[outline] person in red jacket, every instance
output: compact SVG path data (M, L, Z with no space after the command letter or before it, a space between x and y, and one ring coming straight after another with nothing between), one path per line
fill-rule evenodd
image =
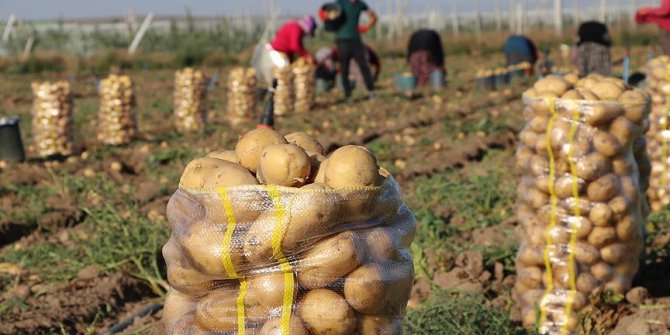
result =
M659 37L660 46L664 54L670 55L670 0L663 0L659 8L644 8L639 10L636 14L636 21L639 23L656 23L662 31Z
M272 69L276 67L282 68L289 65L298 58L303 58L308 62L314 64L314 59L304 46L303 40L307 36L313 36L316 29L316 22L314 18L310 16L306 16L299 20L293 20L286 23L280 27L271 43L265 45L262 56L257 68L263 78L270 84L272 80Z

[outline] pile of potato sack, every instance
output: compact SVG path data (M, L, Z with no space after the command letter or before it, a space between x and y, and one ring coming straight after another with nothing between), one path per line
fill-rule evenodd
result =
M282 67L273 67L273 77L277 79L277 85L274 96L274 114L278 116L286 115L292 111L294 107L294 91L293 72L291 66L286 66Z
M294 78L295 98L294 111L298 113L304 113L309 111L313 107L315 99L315 66L305 61L304 58L300 58L291 65Z
M514 293L521 305L523 322L526 327L538 327L542 334L569 334L577 328L580 312L587 303L590 295L607 289L623 295L629 289L643 250L644 227L649 210L645 196L651 167L645 148L644 132L647 127L650 98L643 90L631 88L619 79L593 75L580 79L575 75L550 76L537 82L524 94L525 112L528 123L521 133L516 158L522 177L517 190L517 215L523 229L522 240L517 259L517 280Z
M33 82L31 86L33 93L32 121L33 143L30 149L36 156L44 158L56 155L68 156L74 152L73 104L70 84L66 80L53 83L47 82Z
M208 78L199 70L195 70L191 68L187 68L175 72L174 111L176 129L180 132L185 133L192 133L201 130L207 122L207 90Z
M99 131L97 136L99 141L104 144L111 145L121 145L130 143L136 134L136 121L134 113L136 102L132 80L127 75L120 76L113 74L100 82L100 94L101 100L99 114Z
M416 225L413 215L403 200L396 181L377 164L376 158L364 147L344 146L326 157L322 145L309 135L297 132L284 136L270 129L256 129L241 137L234 151L217 151L189 163L181 176L180 187L168 203L168 218L172 226L172 236L162 250L168 266L168 279L172 288L165 302L164 319L168 334L344 334L402 334L402 320L413 283L413 262L408 248L412 241Z

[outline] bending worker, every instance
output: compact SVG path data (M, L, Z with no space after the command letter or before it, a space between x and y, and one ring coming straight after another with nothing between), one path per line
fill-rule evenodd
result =
M413 33L410 38L407 51L407 60L411 67L413 75L417 78L417 84L420 86L426 86L429 84L431 75L436 71L440 71L445 72L444 65L444 61L445 55L440 36L436 31L428 29L422 29Z
M503 51L505 54L507 67L526 63L530 65L526 70L526 75L532 75L535 64L539 57L539 52L535 44L527 37L523 35L510 35L504 44Z
M662 50L665 55L670 55L670 0L663 0L659 8L643 8L636 13L636 21L639 23L650 23L652 22L657 24L661 30L659 38L660 45Z
M257 69L269 85L273 81L273 68L283 68L290 65L292 62L301 57L311 64L314 64L314 59L304 46L303 39L307 36L313 36L316 28L316 22L314 18L310 16L306 16L299 20L293 20L288 22L281 26L272 42L264 46L262 52L261 59Z

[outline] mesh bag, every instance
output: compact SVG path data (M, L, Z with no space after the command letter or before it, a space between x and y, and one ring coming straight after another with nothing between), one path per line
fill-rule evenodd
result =
M175 72L174 112L175 118L175 125L178 131L185 133L192 133L201 130L207 122L207 86L208 80L201 71L188 68L183 69L185 70Z
M294 104L294 98L293 73L290 66L285 66L281 67L275 66L272 70L273 76L277 81L277 85L274 97L274 108L275 115L280 116L285 115L293 110Z
M586 306L590 294L607 289L622 295L629 289L643 250L644 227L647 213L643 190L648 180L639 172L645 158L644 140L641 136L648 110L648 102L639 104L627 104L627 95L621 95L618 101L560 99L561 94L541 94L549 97L526 94L524 99L527 124L520 134L520 143L516 155L517 165L522 176L517 191L517 216L523 230L516 264L517 276L514 293L521 306L523 322L526 327L536 327L543 334L573 334L578 327L579 313Z
M292 64L292 69L294 78L295 98L295 106L294 110L298 113L308 112L313 107L315 99L315 69L313 65L308 63L302 58Z
M253 68L248 68L238 67L231 70L228 81L228 111L232 118L252 118L255 114L255 107L256 99L255 92L257 83L256 72Z
M33 99L32 115L33 146L34 153L40 157L47 157L55 155L61 155L65 156L73 154L74 148L73 105L70 83L63 81L53 83L47 82L38 83L36 82L32 83Z
M99 114L99 127L98 140L105 144L112 145L121 145L130 143L136 134L136 122L134 112L136 101L132 80L127 76L118 76L113 74L100 82L100 94L101 98Z
M178 189L168 204L168 217L172 227L172 236L162 250L168 266L168 280L172 288L165 303L165 322L169 334L355 334L372 334L374 330L383 330L385 334L402 334L401 322L412 286L414 270L409 248L415 229L415 218L403 200L397 182L387 174L382 186L353 189L325 189L293 188L270 185L242 186L200 190Z
M647 70L647 74L648 90L651 94L653 103L650 118L650 126L646 135L648 143L648 152L652 162L652 168L650 184L652 185L647 193L652 211L659 211L664 207L670 205L670 166L668 165L670 157L670 151L668 147L668 142L670 138L669 118L670 114L670 57L664 56L652 60L648 63Z

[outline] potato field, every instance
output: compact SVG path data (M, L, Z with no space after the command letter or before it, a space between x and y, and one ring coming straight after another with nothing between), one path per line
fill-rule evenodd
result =
M524 215L517 216L517 201L528 201L527 215L540 217L552 198L537 190L550 173L529 176L534 161L546 154L547 121L553 107L562 113L561 104L550 108L537 103L525 111L522 96L538 78L515 78L510 84L490 92L475 86L477 70L502 65L503 54L447 56L448 86L440 90L418 89L410 97L395 90L393 74L404 71L404 58L386 56L376 98L370 100L359 86L352 102L343 101L340 89L316 94L315 106L301 105L298 111L275 116L275 129L281 136L300 132L304 135L254 138L275 145L259 158L240 155L257 149L244 135L255 129L264 105L246 90L232 101L228 85L230 75L240 82L255 81L243 70L214 66L180 71L175 85L175 69L123 69L116 76L65 75L61 73L0 74L0 116L18 115L28 160L21 163L0 162L0 334L166 334L166 324L191 327L187 321L163 322L181 312L162 304L179 280L168 281L168 265L182 262L208 269L211 280L231 280L265 269L279 278L249 285L271 286L288 279L278 272L292 253L315 261L305 265L295 278L302 289L294 295L302 302L292 309L307 326L290 324L290 334L333 334L417 334L510 335L537 334L527 326L543 321L532 305L540 298L525 296L547 276L538 270L548 256L537 252L517 262L517 253L540 242L524 228ZM636 221L645 232L635 237L641 250L642 258L610 256L617 265L639 262L639 269L625 291L591 289L569 303L579 312L571 325L578 334L667 334L670 328L670 210L659 195L647 219ZM299 195L274 186L307 188L312 198L296 200L328 227L315 233L310 227L289 228L279 248L268 236L273 233L245 226L244 215L256 214L251 220L276 219L267 215L280 198ZM585 201L609 203L627 189L610 190L605 182L616 177L637 184L640 173L604 173L595 157L582 177L591 184L581 185ZM589 129L604 129L616 139L594 138L592 146L615 157L614 141L631 147L624 155L636 163L633 134L625 138L622 122L642 123L642 116L618 119L606 108ZM222 304L227 298L234 307L236 291L222 281L206 315L189 315L220 331L203 334L231 334L239 315ZM218 206L218 211L208 215L180 190L252 184L270 194L259 198L228 192L232 204L212 203L206 192L201 195L204 206ZM410 209L417 221L412 244L407 230L395 237L373 227L336 228L336 221L377 211L398 216L380 216L391 225L407 223ZM188 225L203 224L234 212L245 238L215 230L203 237L189 231ZM61 120L70 130L68 134L44 134L39 118L49 118L52 104L61 104L72 111ZM557 122L555 128L565 127L565 137L576 136L569 152L557 151L552 161L569 174L572 154L578 155L581 130ZM247 259L202 257L199 251L212 237L245 254ZM557 89L553 86L533 89L534 98L588 99L572 85ZM255 307L286 308L286 296L255 296L244 318L254 319ZM34 91L70 92L69 97L42 101L45 116L33 114ZM591 229L583 237L606 260L610 259L606 246L622 238L589 236ZM338 233L320 250L291 242L309 234L321 236ZM260 319L247 334L279 334L280 319ZM376 293L377 286L347 285L343 277L375 277L389 287ZM329 187L379 191L384 194L348 194L335 201ZM359 242L357 235L364 235L371 251L363 258L348 254ZM557 179L550 187L567 198L574 190L570 180ZM398 306L395 284L412 287L407 306ZM576 253L579 266L588 263L596 277L611 268L603 262L584 261ZM239 198L264 205L241 213L235 207ZM373 266L393 252L395 263L377 274ZM636 48L633 67L645 72L644 49ZM525 129L530 116L546 117L544 128ZM187 290L209 291L213 288L197 284L184 274ZM620 102L644 98L619 88ZM321 314L341 315L332 325L319 321ZM40 153L62 152L61 159L40 159ZM595 228L606 234L607 225L591 218ZM331 255L337 264L318 262L320 255ZM180 102L195 98L200 104L175 104L175 95ZM327 157L324 176L315 170ZM650 187L658 183L659 173L652 172ZM378 310L387 305L390 322ZM208 176L209 168L228 174ZM203 76L220 78L210 86ZM393 177L400 188L394 192L389 176ZM69 136L74 146L58 143ZM124 127L109 126L112 119ZM531 162L520 168L519 159ZM319 141L309 142L304 133ZM230 112L236 106L245 112Z

